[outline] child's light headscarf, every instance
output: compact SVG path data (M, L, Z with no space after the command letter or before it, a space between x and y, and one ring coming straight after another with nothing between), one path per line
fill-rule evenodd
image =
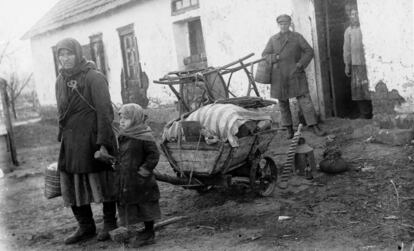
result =
M131 119L131 123L129 127L124 129L121 129L118 136L124 136L136 139L150 141L155 141L151 128L145 124L145 115L142 107L137 104L129 103L130 104L125 104L120 108L119 113L130 119Z

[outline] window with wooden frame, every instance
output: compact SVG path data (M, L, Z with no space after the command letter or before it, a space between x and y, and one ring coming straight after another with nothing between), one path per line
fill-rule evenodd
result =
M134 30L134 25L130 24L128 25L117 29L119 34L122 54L123 60L123 66L125 79L128 81L137 81L139 87L142 87L140 81L139 82L141 69L140 69L139 56L137 42Z
M187 22L188 30L188 36L189 42L188 40L189 46L190 56L184 58L184 63L189 69L194 68L202 68L207 67L207 59L205 49L203 34L202 29L201 22L199 18Z
M177 15L186 12L186 11L199 8L199 0L172 0L171 3L171 14L173 15Z
M103 73L106 76L107 71L106 68L105 58L104 49L102 38L102 33L98 33L100 34L93 35L89 37L90 41L90 49L91 59L96 63L97 69Z

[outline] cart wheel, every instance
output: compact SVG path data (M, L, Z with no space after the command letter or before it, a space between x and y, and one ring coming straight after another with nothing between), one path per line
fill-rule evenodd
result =
M257 164L253 164L250 169L250 184L253 190L262 196L271 196L276 186L277 178L277 168L275 162L271 158L267 157L263 157L258 160Z

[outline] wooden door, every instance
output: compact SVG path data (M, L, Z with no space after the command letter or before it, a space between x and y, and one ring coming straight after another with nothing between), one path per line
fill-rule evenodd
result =
M345 67L343 59L343 52L344 34L345 30L348 26L348 18L346 13L345 4L346 2L342 0L324 0L325 16L325 22L327 34L326 34L328 54L329 70L330 72L329 77L331 88L335 116L342 117L348 117L352 112L355 105L351 97L351 79L346 76L344 71Z

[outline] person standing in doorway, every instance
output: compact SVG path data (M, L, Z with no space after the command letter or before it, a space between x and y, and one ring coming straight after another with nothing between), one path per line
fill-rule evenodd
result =
M309 92L306 76L304 69L308 66L313 57L313 50L301 34L290 30L291 22L291 17L285 14L277 17L276 20L280 28L280 32L272 36L269 40L261 56L265 57L268 63L272 65L271 82L271 97L279 99L279 104L281 115L281 120L282 126L287 128L288 138L292 138L294 134L293 128L292 117L289 102L289 98L296 98L300 108L303 113L306 123L316 135L321 136L326 134L318 125L317 118Z
M70 206L78 224L78 229L64 240L65 244L71 244L94 237L96 233L96 228L90 203L103 203L103 210L104 226L96 238L101 241L109 239L109 231L116 228L116 209L115 176L110 165L104 163L94 158L94 154L97 150L106 154L116 151L116 139L112 129L112 123L114 115L109 92L107 80L104 75L97 71L94 63L85 59L82 55L82 48L78 41L67 37L56 44L58 60L61 66L60 72L55 84L58 113L59 128L58 139L61 143L58 161L58 167L60 174L61 191L65 206Z
M344 34L343 55L345 66L345 72L346 76L351 77L351 88L352 100L356 101L358 106L360 118L368 119L372 119L372 104L369 89L369 84L367 74L363 44L362 39L362 34L359 21L358 12L356 6L352 6L350 9L349 19L350 17L350 26L346 29Z

